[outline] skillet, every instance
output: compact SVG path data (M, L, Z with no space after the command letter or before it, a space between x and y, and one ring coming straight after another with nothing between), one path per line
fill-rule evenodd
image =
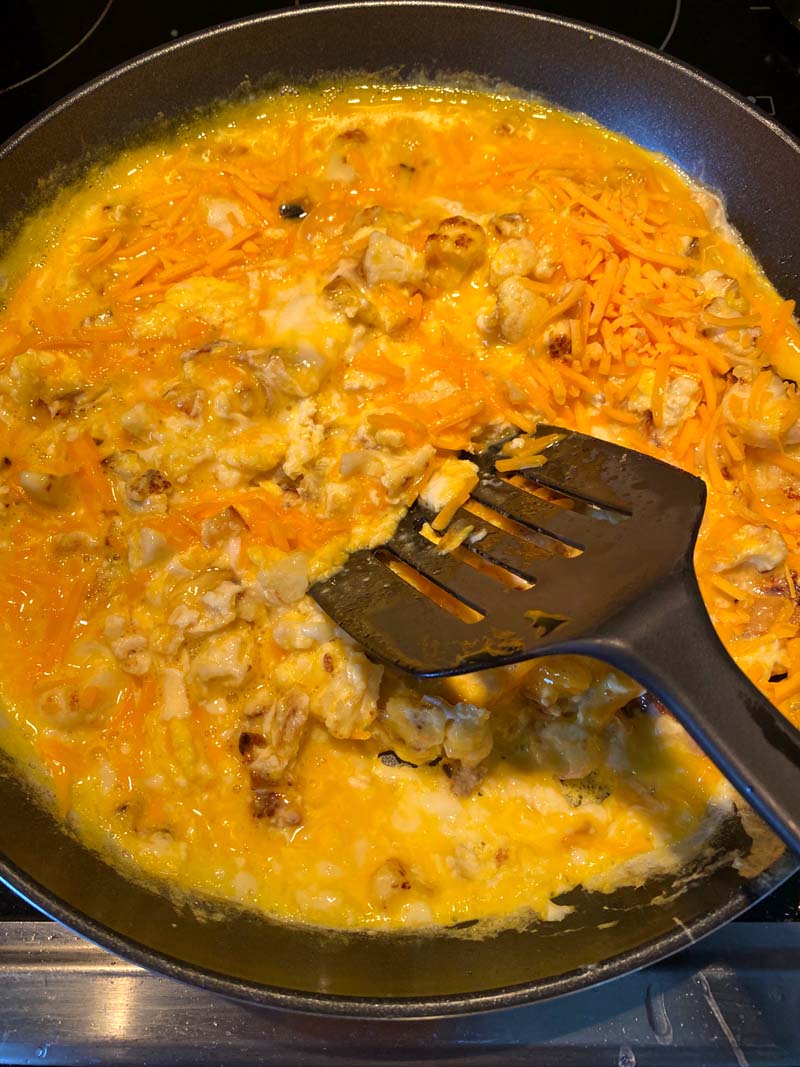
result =
M0 231L41 199L41 186L56 170L62 176L166 121L240 91L245 80L259 88L305 81L322 71L390 71L393 76L470 73L544 96L564 108L582 112L675 160L688 174L723 192L730 218L784 297L800 297L800 201L792 194L800 185L800 145L734 94L682 64L625 39L577 23L508 8L411 0L312 7L247 19L193 35L123 65L56 104L0 149ZM444 931L438 937L341 934L274 923L244 911L196 906L126 877L87 849L34 800L8 765L0 776L0 878L53 918L130 960L215 991L266 1005L323 1014L393 1017L450 1015L530 1002L574 991L654 962L722 925L793 873L799 861L786 853L754 878L739 873L733 859L749 850L749 840L735 818L720 827L710 845L678 879L669 875L607 895L576 893L559 899L576 907L564 921L472 941L467 930Z

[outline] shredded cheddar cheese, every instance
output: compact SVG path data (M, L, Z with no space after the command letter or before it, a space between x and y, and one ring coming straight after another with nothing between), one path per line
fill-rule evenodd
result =
M353 85L240 102L101 166L26 225L1 265L9 280L0 315L0 687L6 711L2 742L87 842L120 863L192 894L207 894L292 920L347 928L414 929L474 920L560 919L558 895L580 884L599 891L681 863L731 808L733 792L675 722L632 681L599 663L566 656L424 685L371 662L307 597L308 585L339 567L352 550L385 542L416 499L431 512L424 534L445 554L493 573L476 552L487 516L469 498L478 476L468 454L509 437L496 469L514 482L542 463L553 437L531 437L541 422L600 435L702 474L710 495L695 562L710 614L732 656L788 717L800 722L797 585L800 545L800 338L791 303L781 300L725 225L717 201L661 159L588 121L533 102L445 89ZM511 596L521 579L502 571Z

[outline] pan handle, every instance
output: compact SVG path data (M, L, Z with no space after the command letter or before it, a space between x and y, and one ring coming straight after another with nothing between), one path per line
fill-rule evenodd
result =
M800 733L745 676L723 647L708 616L692 570L675 573L661 587L614 618L596 638L601 657L632 676L662 701L744 798L796 855L800 853Z

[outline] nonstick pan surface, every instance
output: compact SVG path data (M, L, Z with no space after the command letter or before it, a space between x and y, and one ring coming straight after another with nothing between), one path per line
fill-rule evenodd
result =
M58 103L0 149L0 231L39 201L55 170L62 178L156 125L241 91L243 83L264 87L304 82L321 73L388 72L395 78L475 74L495 84L507 83L594 118L676 161L689 174L723 193L730 218L785 298L800 297L800 148L791 136L733 93L672 59L616 36L568 21L508 8L395 0L306 8L244 20L196 34L127 63ZM223 993L278 1007L327 1014L391 1017L455 1014L529 1002L577 990L653 962L724 924L792 873L798 861L786 855L752 880L740 875L731 861L750 844L735 820L721 827L713 845L678 882L672 875L608 895L570 894L575 911L562 922L470 941L467 931L445 931L437 937L345 935L273 923L248 912L193 907L123 875L81 844L35 801L11 768L0 776L0 877L45 912L100 944L144 965Z

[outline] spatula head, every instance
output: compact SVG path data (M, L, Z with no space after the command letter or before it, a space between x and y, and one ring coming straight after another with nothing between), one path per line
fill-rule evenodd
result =
M452 522L472 526L460 548L444 553L429 537L434 514L417 502L407 513L391 541L377 549L357 551L336 575L313 586L309 592L335 623L359 641L370 655L417 676L438 677L491 668L556 651L577 639L591 637L614 616L677 569L688 568L705 503L705 485L700 479L661 461L595 438L550 426L540 426L538 435L558 435L543 452L544 465L501 475L495 468L503 443L468 458L479 464L479 482Z

